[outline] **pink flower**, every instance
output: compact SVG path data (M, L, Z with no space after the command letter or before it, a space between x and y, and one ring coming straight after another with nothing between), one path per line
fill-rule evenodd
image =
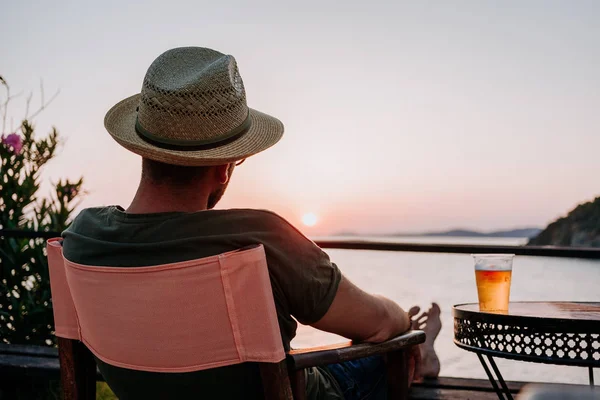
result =
M69 197L74 198L78 193L77 188L73 185L67 185L65 188L65 192Z
M20 154L22 149L23 144L21 138L18 134L14 133L12 133L5 137L3 135L1 139L2 143L13 148L13 152L16 154Z

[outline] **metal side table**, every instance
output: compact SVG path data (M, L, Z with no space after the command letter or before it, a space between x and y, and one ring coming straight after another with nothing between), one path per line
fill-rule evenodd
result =
M594 386L593 368L600 368L600 303L570 302L510 302L508 314L480 312L478 303L461 304L453 306L454 326L454 343L461 348L476 353L499 399L513 399L493 357L497 357L539 363L588 367L590 386ZM491 370L496 374L495 379Z

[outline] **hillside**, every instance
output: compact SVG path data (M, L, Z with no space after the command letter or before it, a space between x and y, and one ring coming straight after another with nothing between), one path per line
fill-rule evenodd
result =
M551 224L534 238L529 241L528 245L547 245L562 246L585 247L600 247L600 197L597 197L595 200L579 205L574 209L565 217L560 218Z

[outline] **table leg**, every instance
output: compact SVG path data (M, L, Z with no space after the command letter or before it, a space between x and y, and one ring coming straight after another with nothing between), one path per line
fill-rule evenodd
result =
M508 398L512 400L512 396L496 364L492 357L492 356L487 355L487 357L501 385L506 394L507 394Z
M590 387L594 388L594 374L593 367L589 367L589 381Z
M492 356L487 356L488 359L502 387L502 390L499 388L497 383L482 355L478 353L476 353L487 375L489 380L497 395L500 400L504 400L505 398L509 400L514 400L498 368L493 360Z

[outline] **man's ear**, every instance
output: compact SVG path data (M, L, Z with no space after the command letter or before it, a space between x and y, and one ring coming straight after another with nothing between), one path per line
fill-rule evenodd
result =
M216 176L219 183L224 185L228 183L231 176L231 171L230 164L226 164L222 165L216 166Z

